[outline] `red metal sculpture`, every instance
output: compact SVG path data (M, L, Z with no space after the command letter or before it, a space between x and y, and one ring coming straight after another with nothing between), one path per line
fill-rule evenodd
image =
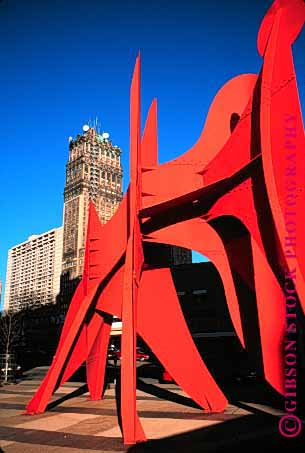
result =
M234 327L242 345L253 355L261 357L265 379L283 395L282 343L285 330L285 276L292 275L301 308L305 309L305 252L300 240L296 247L294 224L301 238L305 230L304 189L305 161L305 141L291 48L305 21L305 3L300 0L275 0L264 19L258 33L258 49L264 60L259 76L248 74L235 77L223 86L212 103L203 132L196 144L186 153L173 161L158 166L157 153L157 102L153 100L142 138L140 132L140 56L137 60L131 85L130 104L130 186L113 218L102 227L92 202L89 211L84 272L67 314L56 355L46 377L27 407L27 414L43 413L53 392L61 385L86 361L89 395L93 401L102 397L108 341L111 327L109 315L122 319L121 408L122 430L125 444L146 440L136 409L136 333L144 339L176 382L206 411L223 411L228 401L209 372L193 343L182 314L169 269L153 269L144 263L142 241L171 244L195 250L209 257L216 267L223 281L228 306ZM174 344L178 354L171 353Z

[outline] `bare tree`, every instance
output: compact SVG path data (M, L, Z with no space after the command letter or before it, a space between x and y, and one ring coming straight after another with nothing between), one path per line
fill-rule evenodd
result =
M8 382L9 376L9 365L12 359L12 355L21 335L21 331L22 327L19 313L8 311L3 313L0 319L0 350L2 355L2 359L1 370L0 375L4 382L4 383Z

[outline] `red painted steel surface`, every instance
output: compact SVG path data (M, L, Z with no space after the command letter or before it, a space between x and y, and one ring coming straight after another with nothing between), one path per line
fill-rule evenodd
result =
M112 315L123 320L121 379L121 426L124 442L129 445L146 439L136 409L136 333L144 339L176 382L206 411L222 412L228 402L199 355L183 318L169 269L153 269L144 263L143 242L157 242L181 246L198 251L211 259L221 276L232 322L242 346L261 361L265 378L279 393L283 394L282 342L285 330L285 296L283 288L286 273L296 271L295 284L300 305L305 312L305 251L300 240L296 246L293 236L303 236L305 220L304 200L305 138L291 48L305 21L305 3L300 0L275 0L263 20L258 34L257 47L264 60L260 75L246 74L235 77L223 86L213 101L201 136L191 149L175 160L158 166L157 119L157 103L154 99L149 111L142 139L140 133L140 55L136 62L130 93L130 186L113 218L105 225L101 225L94 207L90 204L83 278L78 287L69 308L56 354L47 375L25 410L32 414L44 411L52 394L86 361L87 381L91 399L101 399L105 373L105 366ZM291 220L295 221L297 230L292 232L293 223L286 224ZM287 205L295 212L287 214Z

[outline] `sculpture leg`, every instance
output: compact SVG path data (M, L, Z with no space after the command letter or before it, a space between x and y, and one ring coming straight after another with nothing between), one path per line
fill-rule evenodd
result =
M100 400L102 397L103 386L104 386L106 362L109 339L111 328L111 324L105 322L101 316L96 313L91 321L92 329L88 325L88 348L90 348L86 363L87 378L87 382L90 394L90 400ZM93 343L91 347L90 343ZM92 339L91 341L90 335Z
M136 359L135 355L136 347L136 296L133 267L133 239L131 238L128 242L126 255L124 280L123 285L123 298L122 317L123 327L121 343L122 354L121 369L121 411L123 436L125 444L132 444L146 440L146 438L136 411Z
M194 344L183 316L169 269L168 268L143 271L139 293L138 310L137 316L138 324L138 332L151 348L163 365L173 378L189 396L208 412L218 412L223 411L227 404L227 400L206 367ZM173 355L172 351L173 346L178 353Z
M81 335L81 328L84 327L83 323L89 306L96 291L94 286L85 297L81 298L79 293L80 301L79 308L70 326L70 331L63 330L64 334L61 339L51 366L45 378L36 393L26 407L26 413L31 414L44 412L49 401L52 395L60 383L61 374L63 372L76 341L78 335Z
M281 288L277 281L260 249L254 241L252 240L253 260L255 284L261 346L264 371L265 378L279 393L284 394L284 375L283 350L282 352L285 330L286 317L285 308L285 298Z

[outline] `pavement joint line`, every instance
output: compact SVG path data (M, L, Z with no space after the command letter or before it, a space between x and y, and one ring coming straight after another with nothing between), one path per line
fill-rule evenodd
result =
M148 439L163 439L167 437L172 436L183 434L191 432L195 429L201 429L205 428L222 423L222 420L179 420L172 418L164 418L160 417L157 419L151 418L141 419L146 435ZM121 437L121 433L119 428L117 425L113 427L96 433L95 432L94 437ZM155 428L158 423L158 429Z
M283 410L275 408L271 408L263 404L259 403L252 403L241 401L239 402L243 404L243 405L252 407L253 409L257 409L269 415L272 415L277 417L281 417L287 414L288 413ZM299 418L302 423L305 424L305 418L301 416Z

